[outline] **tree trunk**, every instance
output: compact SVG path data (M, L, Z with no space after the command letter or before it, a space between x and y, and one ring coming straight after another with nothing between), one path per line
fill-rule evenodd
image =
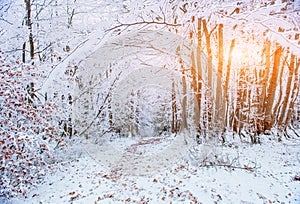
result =
M271 77L268 88L266 101L265 106L266 107L265 112L265 121L264 119L265 128L266 130L270 130L274 123L274 119L273 106L275 98L276 87L277 83L278 76L280 65L280 60L283 50L283 48L279 45L277 43L276 48L274 55L274 59L272 72Z
M212 71L213 73L212 62L212 53L210 37L210 33L208 32L207 23L205 19L203 19L202 22L204 35L205 35L206 42L206 46L208 58L207 69L207 81L208 87L210 90L206 92L207 109L207 127L206 125L207 130L211 129L211 124L214 113L213 112L214 107L213 92Z
M25 0L27 14L26 23L27 27L28 25L29 31L29 39L30 51L30 55L31 59L34 59L34 54L35 56L34 49L34 44L33 33L31 17L31 0Z
M287 127L290 122L292 114L294 110L295 100L296 102L297 96L299 96L300 84L299 75L300 59L294 61L297 61L294 71L294 82L293 87L292 94L289 106L289 108L287 112L286 121L285 119L284 130Z
M174 77L172 80L172 125L171 129L172 133L176 133L178 131L177 122L177 112L176 97L175 86Z
M181 133L182 131L187 129L188 128L187 125L187 89L186 78L184 70L184 67L182 67L182 82L183 90L182 107L182 120L180 128Z
M288 79L286 87L286 91L284 99L282 105L281 113L279 117L278 122L279 127L282 127L284 119L284 118L288 118L287 117L288 104L289 106L288 102L291 98L291 94L292 86L291 88L293 76L294 74L295 56L294 54L291 54L290 63L288 67L289 74L288 75Z
M234 123L233 130L236 131L241 137L241 134L240 134L244 124L245 120L245 115L244 111L246 98L247 90L246 83L247 79L245 68L241 68L238 70L237 97L236 102L236 106L233 123Z
M25 63L26 61L26 42L23 43L22 52L22 62Z
M223 72L224 50L223 45L223 24L220 24L218 30L218 72L216 76L217 83L216 85L215 96L216 100L215 109L215 116L214 121L218 123L221 126L218 128L223 129L224 127L224 105L223 88L222 84Z
M200 114L198 106L198 99L196 95L197 93L198 88L197 85L198 85L197 80L198 79L196 70L197 70L196 58L197 56L195 58L195 53L196 52L192 51L191 56L191 61L192 65L191 69L192 81L191 86L194 93L195 98L194 101L194 122L195 126L198 126L199 124L199 118Z
M279 116L280 118L281 111L283 100L283 76L285 68L285 63L282 63L279 75L278 82L279 80L278 91L279 93L277 95L278 100L274 106L273 111L274 115L273 116L275 121L278 122ZM285 57L282 61L287 63L287 61L289 53L287 53Z
M283 96L282 98L283 92L282 94L283 86L283 75L285 67L285 65L286 64L282 63L279 75L279 83L278 87L279 93L277 99L278 97L278 100L276 104L274 106L273 110L274 116L273 114L274 120L279 121L277 120L280 114L279 107L282 102L282 100ZM283 61L284 63L287 60L288 56L288 54L287 54Z
M70 28L72 27L73 18L75 14L75 10L73 7L70 13L70 10L69 5L67 5L67 14L69 15L68 20L68 21L67 25L68 23L67 27ZM76 3L76 0L74 0L74 3Z
M230 119L230 114L229 114L231 110L229 108L229 85L231 69L232 55L232 53L234 49L235 45L235 40L234 38L231 42L228 57L228 61L227 68L226 77L224 85L224 89L226 105L226 114L225 118L226 120L225 125L229 125Z
M211 46L210 35L208 31L207 24L206 20L204 20L206 19L202 20L204 34L205 34L206 43L206 47L208 56L207 75L208 79L208 87L212 89L213 85L212 87L212 71L213 73L212 64L212 53Z
M269 78L270 69L271 61L271 53L270 55L271 47L271 42L268 40L266 40L264 44L263 53L262 59L264 56L265 60L265 69L261 72L263 72L261 78L262 76L262 81L260 99L260 104L259 111L262 115L261 119L258 122L259 126L258 128L259 132L263 132L265 128L264 119L265 114L266 110L266 105L265 107L266 100L267 86Z
M198 107L196 107L199 113L198 118L199 123L198 128L199 133L201 130L200 120L201 114L201 110L202 86L202 58L201 60L202 52L202 38L201 25L202 21L201 18L198 18L197 35L197 45L196 62L198 75L197 80L197 87L196 96L195 94L197 104L195 105Z

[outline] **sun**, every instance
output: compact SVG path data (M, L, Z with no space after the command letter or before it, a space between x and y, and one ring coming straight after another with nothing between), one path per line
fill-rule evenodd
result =
M246 55L245 50L241 48L236 47L232 52L232 56L231 57L235 60L239 61L243 61L245 59Z
M250 66L257 65L260 61L261 63L261 54L258 52L259 48L256 44L246 43L239 43L241 44L236 44L231 54L231 56L232 64L235 65L240 66L238 65L246 66Z

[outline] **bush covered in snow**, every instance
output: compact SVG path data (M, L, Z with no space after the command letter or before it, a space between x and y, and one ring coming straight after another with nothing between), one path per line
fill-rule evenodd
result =
M0 51L0 76L1 80L0 85L0 159L0 197L12 197L20 194L25 195L32 185L36 184L45 174L51 167L47 161L51 156L51 150L60 140L57 136L59 135L58 128L53 119L53 113L56 108L53 104L48 103L44 103L44 100L38 98L34 85L37 80L41 78L35 67L30 65L25 65L12 59L14 58L6 55Z

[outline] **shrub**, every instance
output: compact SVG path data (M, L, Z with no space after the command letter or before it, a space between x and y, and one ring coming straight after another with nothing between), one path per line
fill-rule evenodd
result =
M42 79L34 66L26 65L12 59L13 57L6 55L0 51L0 152L0 196L7 198L22 194L23 195L35 184L39 182L51 166L47 162L51 155L51 145L59 142L57 126L52 119L56 107L52 104L44 102L36 96L36 90L34 90L34 85L36 81Z

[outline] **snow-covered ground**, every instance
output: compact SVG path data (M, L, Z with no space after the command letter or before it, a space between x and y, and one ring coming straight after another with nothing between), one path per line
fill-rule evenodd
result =
M213 152L228 159L228 164L240 168L234 168L218 166L208 167L197 167L197 162L195 158L203 159L203 153L199 152L198 157L192 157L191 152L180 142L184 140L171 137L163 138L129 139L115 139L109 142L97 141L97 144L85 141L70 146L68 151L61 155L63 162L56 172L46 178L44 182L29 193L28 198L13 199L11 203L21 204L38 203L42 204L49 203L80 203L84 204L93 203L239 203L300 203L300 140L292 139L279 142L265 138L260 145L239 144L239 148L236 146L213 148ZM154 158L158 159L161 154L161 168L155 165L160 162L148 158ZM135 167L139 168L143 167L143 171L138 174ZM170 154L170 149L174 150L174 155ZM185 150L180 152L185 154L178 154L179 149ZM152 161L156 168L151 168ZM113 151L118 156L112 156ZM166 161L166 156L171 157ZM174 146L180 147L177 150Z

